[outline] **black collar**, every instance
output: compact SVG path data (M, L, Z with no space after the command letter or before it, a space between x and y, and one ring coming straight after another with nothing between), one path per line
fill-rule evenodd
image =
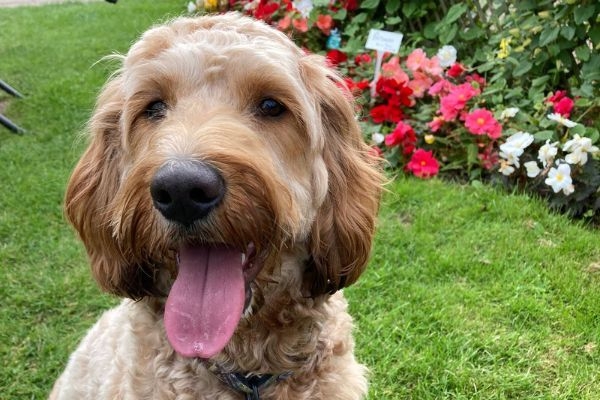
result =
M245 395L245 400L260 400L260 390L273 384L287 379L292 375L291 371L284 372L279 374L261 374L230 372L225 372L217 363L207 363L207 369L213 373L219 380L232 390Z

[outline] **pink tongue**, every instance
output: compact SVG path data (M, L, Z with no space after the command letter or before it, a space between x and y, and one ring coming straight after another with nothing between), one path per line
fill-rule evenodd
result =
M166 303L164 319L167 337L175 351L186 357L210 358L218 353L227 345L233 334L241 317L245 301L245 283L240 252L222 247L184 247L179 252L179 269L177 278L172 287Z

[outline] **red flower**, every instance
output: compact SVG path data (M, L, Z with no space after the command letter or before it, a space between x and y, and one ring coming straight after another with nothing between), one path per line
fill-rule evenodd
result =
M348 11L353 11L357 9L358 7L358 0L346 0L342 1L342 6Z
M407 87L404 82L400 83L395 78L388 78L382 77L377 81L376 88L377 93L390 105L398 107L402 105L409 107L413 104L410 97L413 93L412 89Z
M395 107L387 104L383 104L373 107L370 111L370 115L374 123L392 122L396 123L400 121L403 117L402 111L399 107Z
M364 63L370 63L372 60L370 55L366 53L361 53L363 54L356 55L354 61L356 65L360 65Z
M447 74L449 77L456 78L460 76L465 70L464 66L459 63L455 63L448 69Z
M568 97L563 97L558 101L554 103L553 107L555 112L560 114L564 117L567 118L569 117L574 105L574 101Z
M416 176L420 178L429 178L434 176L438 174L439 170L439 165L438 161L434 158L431 151L426 151L423 149L417 149L413 154L408 164L407 163L406 169L413 173Z
M336 49L332 49L327 52L326 57L327 61L329 62L330 66L336 66L341 63L346 61L348 57L347 56L346 54L341 51Z
M267 0L260 0L260 1L253 13L253 15L255 18L263 20L269 22L272 16L279 8L279 4L275 2L270 2Z
M331 35L330 34L331 29L333 25L333 19L331 15L325 14L327 15L319 15L316 22L316 26L327 36Z
M403 154L408 155L414 151L417 139L415 133L413 129L409 124L399 121L396 127L392 133L386 135L385 140L386 147L402 146Z
M547 101L553 104L557 103L558 102L563 98L565 97L567 93L566 90L557 90L553 95L549 97Z

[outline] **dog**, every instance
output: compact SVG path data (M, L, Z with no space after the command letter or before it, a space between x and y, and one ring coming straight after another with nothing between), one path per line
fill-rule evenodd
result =
M362 399L367 391L367 369L354 358L353 324L341 289L355 282L368 263L382 188L380 164L363 141L351 97L340 78L322 56L306 53L280 32L266 24L233 12L220 15L178 18L145 32L122 59L122 67L105 83L89 123L90 142L70 177L65 196L65 214L86 247L94 278L102 289L125 299L102 316L72 354L66 368L53 387L50 399L328 399Z

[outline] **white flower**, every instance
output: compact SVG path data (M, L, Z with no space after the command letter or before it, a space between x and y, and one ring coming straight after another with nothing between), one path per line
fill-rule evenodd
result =
M565 161L570 164L577 164L582 166L586 164L588 159L587 152L581 150L581 149L577 149L572 152L566 155L565 157Z
M569 128L571 128L577 125L577 123L566 118L561 115L562 114L556 113L552 113L547 116L548 120L549 119L559 123Z
M531 178L533 178L539 175L540 171L541 171L536 161L530 161L523 164L525 167L527 171L527 176Z
M508 176L512 174L515 170L514 166L508 161L504 160L500 160L500 166L499 170L503 175Z
M503 110L500 115L499 119L505 119L512 118L521 110L517 107L511 107Z
M514 152L510 152L506 153L507 152L499 151L499 156L503 158L506 162L507 164L512 165L519 167L520 163L519 156L522 154L518 154Z
M304 18L308 18L310 13L314 7L312 0L297 0L299 1L294 1L292 2L295 9L300 12L300 13Z
M437 56L439 61L439 65L443 68L451 67L456 61L457 57L457 51L455 47L450 45L445 45L438 50Z
M187 6L187 9L188 13L194 13L197 9L197 7L195 3L191 1L190 1Z
M586 137L582 137L576 133L573 138L565 143L563 146L563 150L570 153L565 157L565 161L570 164L574 164L585 165L588 159L587 153L595 153L599 151L598 147L592 145L591 139Z
M538 158L544 167L552 163L554 159L557 154L558 148L557 149L558 142L550 144L548 139L545 144L540 148L538 154Z
M533 142L534 136L526 132L517 132L508 138L507 138L506 142L500 146L500 151L507 155L511 155L517 158L523 154L525 148L529 146Z
M569 195L574 192L574 188L570 174L571 174L571 169L569 164L559 164L557 168L552 167L549 172L545 182L547 185L551 186L554 192L557 193L562 190L565 195Z
M379 145L383 143L385 139L385 136L382 134L378 132L374 133L373 133L371 137L373 143L377 145Z

